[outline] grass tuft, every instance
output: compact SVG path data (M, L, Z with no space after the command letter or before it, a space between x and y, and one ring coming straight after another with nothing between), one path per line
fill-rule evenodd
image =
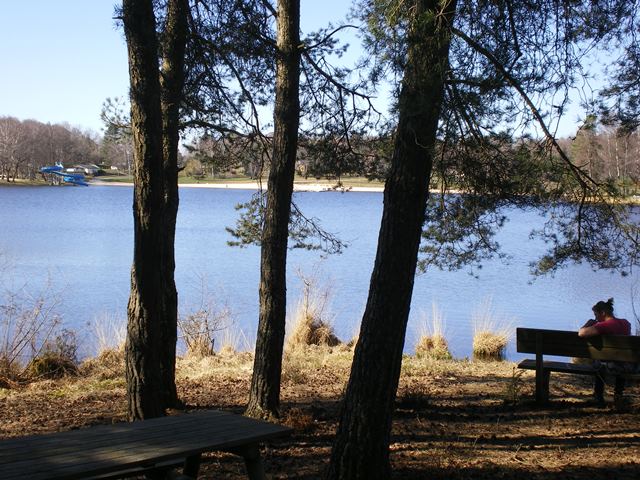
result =
M62 356L52 352L45 352L45 353L31 360L26 370L27 375L34 379L39 379L44 378L53 379L60 378L64 376L77 374L78 370L77 366L70 360Z
M104 349L94 358L90 358L84 361L80 367L80 374L87 376L91 376L99 380L112 380L123 376L125 371L125 355L124 348L116 349Z
M505 388L503 396L504 403L507 405L514 405L518 404L521 398L521 394L523 387L523 382L522 378L524 371L514 367L512 369L512 373L507 382Z
M300 273L299 275L304 285L302 295L294 312L292 326L286 341L286 350L290 350L311 345L334 347L341 343L335 334L328 308L331 296L331 292L328 286L319 286L316 276L306 277Z
M425 319L422 324L422 330L415 347L415 353L418 358L432 358L442 360L450 359L452 358L444 332L444 316L434 301L432 305L432 312L431 316Z
M90 324L96 343L95 350L98 357L103 351L118 350L124 350L125 346L127 331L126 319L119 315L102 312L94 317L94 321Z
M491 298L484 301L476 310L472 315L472 322L474 331L473 344L473 355L474 359L483 360L504 360L506 357L506 348L513 330L513 319L507 318L503 315L496 314L492 306Z

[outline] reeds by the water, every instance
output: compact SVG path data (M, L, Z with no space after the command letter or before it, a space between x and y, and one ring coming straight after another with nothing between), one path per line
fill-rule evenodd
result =
M418 358L449 359L452 358L446 338L445 333L445 320L442 312L434 301L432 305L432 311L430 316L424 316L421 326L422 329L415 347L415 353Z
M504 360L506 356L506 348L509 340L513 332L513 320L496 312L493 307L491 298L488 298L472 313L472 322L474 331L473 342L473 358L481 360Z
M289 330L286 340L285 349L290 350L310 345L334 347L342 343L335 334L330 307L332 292L328 285L320 285L317 276L306 276L299 272L303 285L302 295L291 316Z

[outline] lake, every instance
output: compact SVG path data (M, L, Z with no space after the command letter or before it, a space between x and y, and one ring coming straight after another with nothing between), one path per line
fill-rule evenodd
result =
M90 353L94 334L91 325L110 317L125 322L133 247L132 218L132 188L120 186L60 187L6 187L0 188L0 251L10 264L2 271L4 285L13 290L24 285L28 292L44 291L61 299L56 308L67 326L77 331L86 353ZM528 265L543 249L543 245L528 239L529 230L542 221L535 213L512 211L507 224L497 239L512 258L508 264L498 260L486 262L476 278L464 270L455 272L431 271L416 277L405 351L411 353L435 304L443 316L445 334L455 357L462 358L471 355L474 315L489 306L496 321L513 326L523 326L573 330L591 317L591 307L596 301L614 297L617 315L637 325L633 310L633 291L638 285L638 273L626 277L606 272L594 272L586 265L571 266L551 276L532 279ZM234 225L237 214L234 206L251 198L250 190L202 188L180 188L181 201L176 236L176 278L182 315L197 311L203 305L203 296L229 309L233 333L249 346L254 343L258 314L259 247L229 247L226 242L231 238L224 228ZM300 276L315 277L323 288L332 292L326 314L333 320L337 335L346 342L356 334L366 301L382 208L382 194L375 192L297 192L294 198L306 215L319 218L324 228L351 244L342 254L326 257L318 252L295 250L289 252L288 301L290 310L299 302L302 284ZM512 345L507 354L512 359L519 358Z

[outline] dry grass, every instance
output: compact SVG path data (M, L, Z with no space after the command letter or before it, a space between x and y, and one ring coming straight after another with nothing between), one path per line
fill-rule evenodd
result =
M243 330L233 325L229 325L218 333L216 336L216 341L219 346L218 354L227 356L235 354L239 352L246 352L254 350L251 343L246 336Z
M489 331L479 331L474 334L473 345L473 358L481 360L500 360L504 359L508 339L505 335Z
M335 334L330 313L328 307L331 297L331 292L329 287L319 285L316 277L306 277L299 273L304 285L302 295L292 316L293 320L290 325L290 330L285 342L285 350L290 351L302 347L312 345L334 347L342 343Z
M127 323L126 319L118 315L103 312L97 315L91 323L91 327L95 343L95 351L98 357L105 351L120 350L124 351L127 333Z
M333 326L322 321L309 316L299 316L291 333L286 340L286 350L292 350L304 346L312 345L334 347L341 343L334 332Z
M292 428L299 433L303 433L310 432L314 426L314 420L312 415L300 408L291 408L285 412L282 419L282 423Z
M445 325L444 316L434 301L432 305L432 314L428 318L425 314L422 324L422 331L418 338L415 348L415 353L418 358L425 358L448 359L452 358L445 335Z
M26 374L30 377L34 379L48 378L52 379L59 378L69 375L75 375L78 371L77 365L71 360L53 352L46 352L31 360L26 369Z
M203 380L214 376L243 377L250 376L252 371L253 363L253 354L246 352L235 352L237 353L226 355L218 355L203 357L186 356L177 358L176 367L176 378L179 380Z
M482 303L472 314L472 322L474 331L473 344L473 358L481 360L504 360L506 355L506 348L513 331L513 320L506 317L495 312L492 306L490 297Z
M341 372L340 374L346 378L350 369L353 356L353 352L352 348L344 344L340 344L335 347L312 345L300 345L293 349L286 350L283 358L282 379L286 384L300 385L305 383L318 372L325 371Z
M84 376L90 376L100 380L114 379L122 376L125 370L125 365L124 348L119 348L115 349L102 349L96 357L85 360L80 366L80 374Z
M571 478L575 480L605 480L611 478L637 478L638 447L634 432L638 432L639 388L630 384L627 395L633 402L627 413L596 408L590 401L592 388L589 382L574 375L551 383L552 404L548 409L533 405L534 373L527 371L515 379L512 362L474 362L466 360L447 360L419 359L412 355L404 358L390 439L390 454L393 480L426 478L451 479L486 478L546 480L553 478ZM279 479L320 478L325 470L337 429L352 352L343 349L312 346L292 356L308 379L304 384L283 383L281 392L283 421L296 430L291 437L280 439L260 449L265 469L270 477ZM0 390L0 402L3 414L0 430L2 438L67 430L126 420L126 392L123 375L116 379L98 381L92 378L70 377L57 380L44 380L12 390ZM251 371L251 357L241 353L236 358L217 356L199 360L181 358L178 362L178 390L188 409L211 408L241 413L247 403ZM201 478L247 479L242 458L225 454L203 455ZM505 387L510 395L503 398Z

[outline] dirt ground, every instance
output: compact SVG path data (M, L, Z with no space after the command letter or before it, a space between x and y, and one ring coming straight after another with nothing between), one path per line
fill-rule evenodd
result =
M393 478L400 479L581 479L640 479L640 388L630 385L624 394L628 404L619 408L612 406L611 387L607 389L608 405L599 408L591 399L591 384L588 378L558 374L551 378L552 403L542 409L533 403L534 376L532 372L517 373L511 362L427 361L408 356L404 364L394 419L391 448ZM316 353L285 358L282 397L283 422L296 429L291 437L264 446L262 453L269 479L320 479L329 459L340 399L348 376L349 360L345 353ZM78 428L124 420L126 407L124 381L120 375L101 369L88 369L89 373L79 377L42 381L16 388L0 390L0 434L2 438ZM241 413L247 400L251 369L251 357L243 354L198 360L181 360L178 372L179 393L189 409L213 408ZM211 454L204 458L201 478L246 479L242 460L227 454Z

